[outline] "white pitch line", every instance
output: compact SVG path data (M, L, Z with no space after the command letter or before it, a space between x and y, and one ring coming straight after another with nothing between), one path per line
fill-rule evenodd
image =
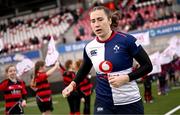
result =
M170 111L164 114L166 115L170 115L174 113L175 112L180 109L180 105Z

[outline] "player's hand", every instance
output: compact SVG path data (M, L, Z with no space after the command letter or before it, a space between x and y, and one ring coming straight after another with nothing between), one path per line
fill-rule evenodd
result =
M59 61L56 61L55 64L56 67L59 67Z
M62 92L63 97L68 97L72 91L73 91L76 86L76 84L73 80Z
M26 104L26 100L23 100L21 104L22 107L24 107L28 104Z
M81 102L85 103L85 98L81 98Z
M31 87L31 88L33 91L37 91L39 89L35 87Z
M62 92L63 97L68 97L73 90L73 86L72 85L68 85Z
M108 75L108 79L110 84L114 87L119 87L128 82L129 82L129 76L124 74L115 74L111 75Z

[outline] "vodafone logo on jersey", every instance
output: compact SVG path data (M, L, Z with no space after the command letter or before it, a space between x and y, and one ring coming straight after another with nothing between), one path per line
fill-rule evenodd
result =
M101 71L105 73L110 73L112 71L113 67L112 63L109 61L102 61L99 66L100 71Z

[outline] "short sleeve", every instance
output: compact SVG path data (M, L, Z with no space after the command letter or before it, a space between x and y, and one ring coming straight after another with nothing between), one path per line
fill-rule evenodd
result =
M6 88L8 84L8 80L7 79L3 81L0 83L0 91L6 90L4 89Z

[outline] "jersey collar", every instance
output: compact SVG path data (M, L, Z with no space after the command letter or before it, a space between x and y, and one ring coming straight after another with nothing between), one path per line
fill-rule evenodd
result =
M110 37L106 40L100 40L97 36L96 39L97 41L101 43L104 43L110 41L116 34L116 32L112 31L112 33Z

